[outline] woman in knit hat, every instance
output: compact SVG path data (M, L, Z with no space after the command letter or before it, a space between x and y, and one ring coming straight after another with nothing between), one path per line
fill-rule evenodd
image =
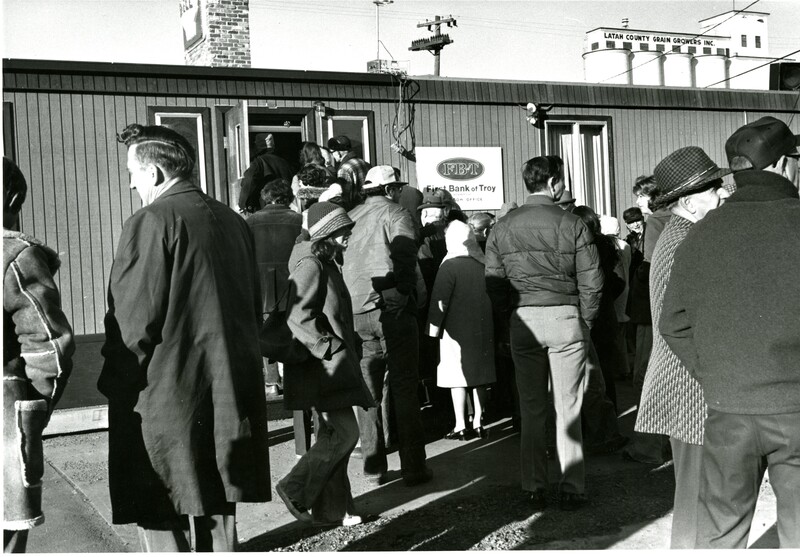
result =
M276 490L292 514L301 521L350 526L361 523L362 519L356 514L347 473L349 457L359 438L359 429L352 406L371 407L375 405L361 374L350 296L335 259L346 247L354 223L342 208L330 202L317 202L308 209L308 239L296 244L289 261L290 274L290 289L287 322L295 338L308 349L308 358L301 363L286 364L284 374L284 402L290 410L315 410L319 419L316 442L277 485Z

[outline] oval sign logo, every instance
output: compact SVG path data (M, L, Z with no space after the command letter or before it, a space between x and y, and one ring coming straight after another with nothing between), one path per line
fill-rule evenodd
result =
M471 159L470 158L455 158L444 160L437 165L437 171L439 175L445 178L464 181L474 179L480 176L484 173L484 165L478 161Z

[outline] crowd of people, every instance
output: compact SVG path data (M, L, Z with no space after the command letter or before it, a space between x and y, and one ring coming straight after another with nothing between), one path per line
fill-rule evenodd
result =
M579 205L564 185L564 162L557 156L534 156L520 170L529 196L521 206L508 202L497 214L464 212L445 189L422 192L404 182L397 167L367 164L346 136L332 137L325 146L304 142L296 164L274 155L274 138L266 133L255 138L256 153L240 184L239 214L203 193L191 179L196 154L185 138L167 127L130 124L117 137L128 148L127 169L143 205L124 225L111 270L99 390L107 397L109 409L109 478L113 523L137 523L142 551L233 551L236 547L236 502L269 502L272 493L267 436L266 398L282 393L286 407L314 421L314 443L274 487L289 512L303 523L351 526L363 522L351 494L347 463L357 451L365 478L376 487L389 481L387 453L398 450L403 483L410 488L431 481L420 402L420 377L433 377L452 402L452 428L444 437L454 442L488 438L487 412L502 399L520 435L521 486L532 513L550 505L549 459L559 468L558 508L572 512L588 502L584 454L622 453L625 458L657 465L672 459L676 478L671 548L744 548L765 469L778 500L778 533L782 547L800 547L800 367L800 211L797 139L782 121L766 116L737 130L725 144L730 169L719 167L700 147L685 147L668 155L632 188L638 204L621 213L629 234L622 240L619 220ZM23 175L4 157L4 544L6 551L24 551L28 530L41 523L42 432L68 380L75 344L52 277L59 267L56 253L15 229L27 188ZM639 398L634 439L620 435L615 381L631 380Z

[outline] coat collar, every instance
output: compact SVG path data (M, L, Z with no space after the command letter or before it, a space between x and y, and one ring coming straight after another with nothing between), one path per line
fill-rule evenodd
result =
M760 170L748 170L735 173L734 177L737 187L736 191L725 202L742 202L773 201L783 199L799 198L798 190L793 183L781 175L771 172Z
M543 205L556 206L555 201L550 197L542 195L538 195L531 194L527 198L524 205Z
M153 204L158 202L159 200L167 198L171 196L194 191L202 194L202 189L189 179L185 179L180 181L179 181L172 186L155 200Z

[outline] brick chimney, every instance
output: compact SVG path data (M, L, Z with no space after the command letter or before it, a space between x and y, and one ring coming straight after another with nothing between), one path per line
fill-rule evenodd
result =
M184 41L184 53L186 65L225 67L251 67L249 16L249 0L179 0Z

